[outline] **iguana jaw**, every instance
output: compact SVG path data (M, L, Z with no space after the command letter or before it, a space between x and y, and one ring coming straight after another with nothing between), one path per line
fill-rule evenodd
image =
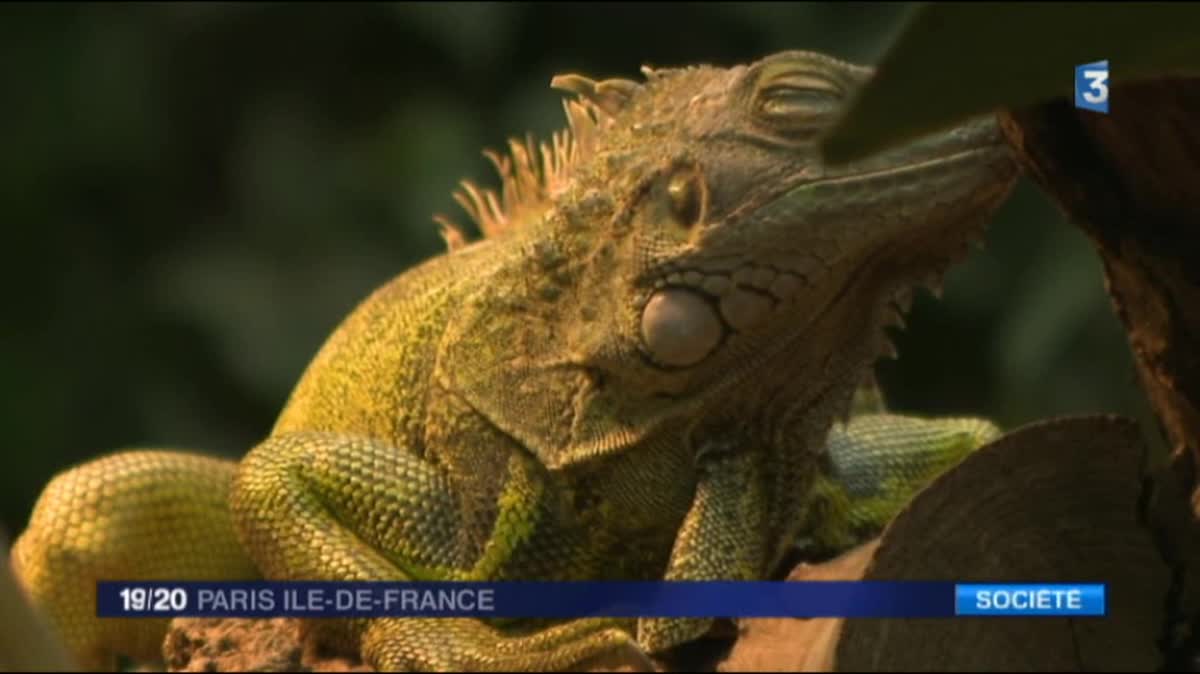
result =
M700 323L716 318L720 323L720 343L714 346L710 360L693 367L657 363L670 393L724 386L732 373L757 368L768 354L798 348L815 356L836 349L837 334L825 335L819 321L831 304L849 302L858 307L858 317L872 321L876 303L887 302L880 326L898 321L910 286L922 283L936 285L947 267L966 252L968 242L981 234L983 221L1010 190L1017 170L992 121L984 120L855 165L814 177L810 166L757 208L735 213L700 236L693 250L645 282L635 301L643 319L673 301L674 316ZM646 354L654 362L653 347Z

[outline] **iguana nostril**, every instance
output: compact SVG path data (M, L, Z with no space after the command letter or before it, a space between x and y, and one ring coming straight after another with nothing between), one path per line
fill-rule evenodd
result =
M729 324L736 330L745 331L759 324L767 315L773 307L773 301L760 293L738 288L720 298L720 310L722 315Z
M688 366L699 362L718 345L723 335L723 328L713 307L698 294L686 290L670 289L655 293L643 309L641 327L643 339L652 357L663 365L678 366Z

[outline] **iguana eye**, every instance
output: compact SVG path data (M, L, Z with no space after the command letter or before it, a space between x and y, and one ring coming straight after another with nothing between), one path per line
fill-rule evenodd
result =
M759 108L762 113L770 117L791 118L799 116L814 116L835 109L838 100L830 90L819 88L786 84L777 84L767 88L760 93Z
M801 71L790 70L778 73L768 73L762 79L754 96L754 108L758 117L776 129L787 132L804 132L813 130L827 120L837 111L844 94L837 84L825 78Z
M697 171L688 169L676 172L668 182L666 190L671 203L671 215L680 225L689 228L699 223L704 215L704 191L705 187L701 175Z

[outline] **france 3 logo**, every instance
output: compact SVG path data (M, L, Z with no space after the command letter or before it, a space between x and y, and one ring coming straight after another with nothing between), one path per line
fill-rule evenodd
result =
M1091 63L1080 65L1075 68L1075 108L1109 114L1109 60L1104 60Z

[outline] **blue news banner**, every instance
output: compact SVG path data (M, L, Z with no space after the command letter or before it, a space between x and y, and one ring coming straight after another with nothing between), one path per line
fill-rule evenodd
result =
M961 584L923 581L703 582L272 582L103 582L98 583L97 610L98 617L312 617L474 617L479 618L674 617L771 617L924 618L966 616L1106 616L1106 584Z

